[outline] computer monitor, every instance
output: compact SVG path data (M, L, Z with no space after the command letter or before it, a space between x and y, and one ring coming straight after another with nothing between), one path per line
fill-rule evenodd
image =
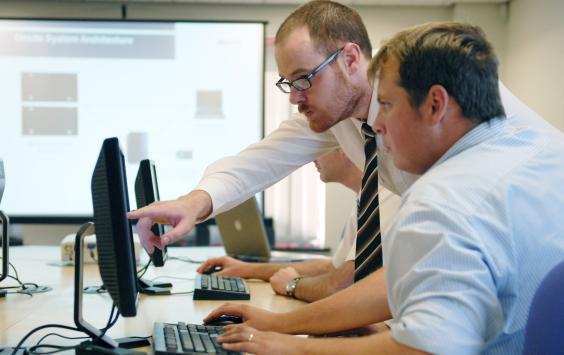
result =
M120 347L131 347L140 345L126 344L110 338L101 331L87 322L82 318L83 274L83 251L84 237L95 232L97 245L99 270L103 283L120 314L125 317L134 317L137 313L137 306L139 298L139 288L136 270L131 224L127 218L127 212L130 211L124 158L117 138L109 138L104 141L95 166L91 181L91 188L94 217L94 223L89 222L82 226L76 236L75 249L75 306L74 315L76 326L91 337L93 341L84 343L77 349L77 353L95 353L100 351L99 345L107 352Z
M99 267L102 280L122 316L131 317L136 315L138 296L138 290L132 228L126 214L130 211L124 158L119 146L118 138L109 138L104 141L92 176L91 187L97 248L99 256Z
M156 168L153 161L149 159L143 159L140 163L135 182L135 189L137 208L141 208L160 200ZM162 250L156 248L151 257L152 262L157 267L163 267L167 257L167 248L166 247ZM155 224L152 229L152 231L155 235L160 236L164 234L164 226L160 224Z

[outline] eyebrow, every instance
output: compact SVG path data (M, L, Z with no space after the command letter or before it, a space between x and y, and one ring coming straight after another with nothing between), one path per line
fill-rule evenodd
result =
M290 73L290 77L294 76L298 76L298 74L299 73L305 73L299 76L303 76L308 74L311 70L308 71L307 69L299 68ZM284 79L288 80L288 78L284 76L280 73L279 72L279 77Z

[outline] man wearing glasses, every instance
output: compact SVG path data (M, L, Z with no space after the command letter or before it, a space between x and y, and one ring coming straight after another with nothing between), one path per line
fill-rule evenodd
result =
M197 222L228 210L287 176L293 171L314 160L325 153L340 147L356 166L362 169L365 160L364 139L359 129L369 115L375 116L377 106L366 74L367 64L371 57L372 47L362 20L356 11L343 5L329 1L312 1L300 7L286 19L276 35L276 58L281 78L276 84L278 88L289 95L290 102L298 106L301 117L285 121L281 126L262 141L250 146L235 157L221 159L208 167L196 189L174 201L166 201L157 203L129 214L129 218L139 218L138 231L143 244L148 251L152 252L155 246L162 247L179 239L188 233ZM386 172L391 170L382 168L381 179L398 185L389 187L394 193L399 193L408 186L407 175L401 175L399 179L393 178ZM351 265L346 264L334 271L332 282L339 285L348 285L352 282L351 271L342 269ZM150 230L152 225L159 222L171 224L174 228L160 238L155 237ZM379 164L392 165L384 159ZM281 164L271 164L275 160Z
M307 120L302 117L284 121L277 129L260 142L250 146L236 156L222 159L210 165L196 189L173 201L158 202L129 214L129 218L138 219L138 232L143 245L151 253L156 245L161 248L185 236L197 222L228 210L282 179L295 170L329 151L340 147L360 169L365 163L364 140L360 127L365 122L372 126L379 107L366 73L372 50L366 29L358 13L343 5L329 1L311 1L301 6L286 19L276 34L275 53L280 76L277 86L289 95L290 102L298 106L298 110ZM315 328L322 332L329 332L347 328L348 324L327 322L323 316L310 318L313 313L337 317L345 304L363 297L370 297L366 310L357 317L355 323L367 324L365 319L389 319L384 273L381 268L359 282L329 298L310 304L296 312L308 311L310 316L300 323L304 334ZM403 194L418 176L395 169L389 155L379 148L378 155L378 179L380 185L397 194ZM510 123L515 126L519 125L553 128L525 106L500 85L502 100ZM250 324L258 328L288 331L289 325L272 317L265 317L262 323L258 320ZM173 228L158 239L150 230L154 223L172 224Z

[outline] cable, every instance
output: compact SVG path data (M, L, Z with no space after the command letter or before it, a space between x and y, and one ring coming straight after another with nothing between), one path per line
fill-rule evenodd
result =
M71 346L62 346L50 344L40 344L42 345L37 345L33 346L28 350L28 354L52 354L68 350L74 349L78 346L75 345ZM44 352L44 351L38 352L40 351L36 351L42 348L53 348L58 350Z
M152 258L151 260L150 258L146 265L139 270L138 269L137 274L138 278L141 278L147 271L149 267L152 262Z
M38 331L48 328L58 328L65 329L73 331L81 332L78 328L57 324L47 324L35 328L33 329L24 336L13 349L12 355L16 355L17 350L23 349L22 346L25 341L32 335Z
M169 256L168 259L171 260L175 260L182 261L188 263L198 264L202 264L204 261L195 260L188 257L186 258L181 257L177 257Z
M74 337L65 336L57 333L49 333L45 335L44 335L37 343L36 345L40 345L43 340L50 336L55 336L66 339L72 340L85 339L89 338L88 336Z
M34 296L33 295L31 291L26 291L27 288L38 288L39 286L38 284L30 282L23 282L19 279L19 275L14 265L10 262L9 263L9 267L12 269L15 276L9 275L7 275L7 277L17 282L19 286L8 286L0 287L0 289L7 289L5 290L13 289L17 289L17 291L13 292L7 292L10 294L25 294L30 296Z
M68 338L67 337L54 333L50 333L40 339L34 346L30 347L29 352L31 354L51 354L67 350L74 349L80 345L66 346L62 346L47 344L40 344L41 341L51 334L55 334L64 338ZM17 351L21 349L24 342L33 334L43 329L50 328L60 328L78 332L82 332L79 328L58 324L45 324L47 325L40 326L33 329L24 336L13 349L12 354L16 354ZM117 321L119 317L119 312L117 312L115 302L112 306L111 312L105 327L99 330L102 332L95 338L91 341L94 343L100 340L106 333ZM48 352L37 352L35 351L41 348L53 348L58 350Z

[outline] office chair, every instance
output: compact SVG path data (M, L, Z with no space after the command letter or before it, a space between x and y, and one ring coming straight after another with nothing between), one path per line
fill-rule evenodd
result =
M529 312L525 335L524 354L564 354L564 261L555 266L544 278L534 296Z

